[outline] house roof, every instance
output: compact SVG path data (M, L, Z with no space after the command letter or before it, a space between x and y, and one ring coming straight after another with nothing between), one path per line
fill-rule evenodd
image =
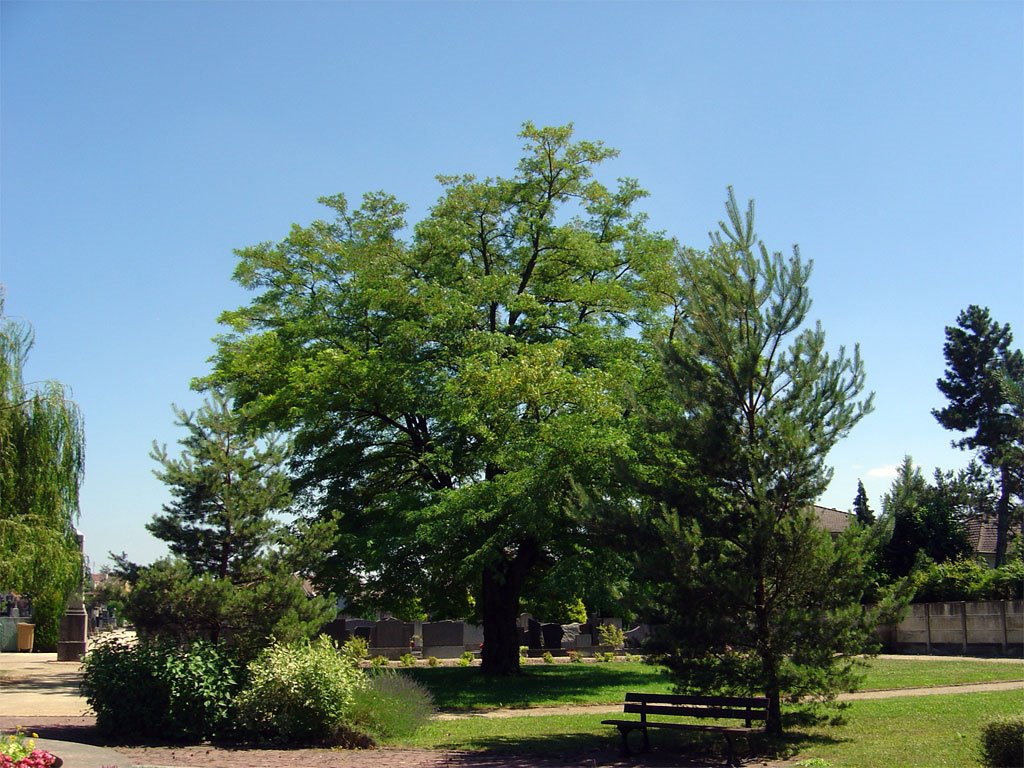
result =
M965 526L969 543L976 553L984 555L992 555L996 554L997 536L997 525L993 522L989 522L979 518L973 518L966 521Z
M832 534L837 534L848 529L854 517L851 513L844 512L837 509L814 505L814 513L820 525L827 531Z

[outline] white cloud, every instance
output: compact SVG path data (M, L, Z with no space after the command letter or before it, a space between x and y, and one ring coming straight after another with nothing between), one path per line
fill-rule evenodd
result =
M871 468L866 473L868 477L889 478L897 477L899 465L893 464Z

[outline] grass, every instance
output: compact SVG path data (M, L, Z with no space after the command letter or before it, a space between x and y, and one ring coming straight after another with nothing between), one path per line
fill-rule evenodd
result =
M791 733L781 747L794 760L819 760L836 768L935 768L979 765L979 736L983 724L994 717L1019 713L1024 707L1024 690L857 701L846 712L845 725L806 728ZM618 749L618 734L612 727L599 724L605 715L563 715L542 717L474 718L432 722L395 746L558 754L612 753ZM658 731L651 734L653 750L670 754L687 750L687 736Z
M1024 660L1014 659L986 661L956 657L944 657L927 660L882 658L871 659L861 690L895 689L1024 679Z
M626 692L671 692L673 685L661 669L641 663L618 662L607 664L564 664L525 667L520 677L490 678L481 675L478 668L443 667L402 670L430 691L438 707L444 710L477 710L582 704L619 704ZM1024 660L984 661L958 658L938 659L875 659L870 661L862 689L890 689L1024 679Z

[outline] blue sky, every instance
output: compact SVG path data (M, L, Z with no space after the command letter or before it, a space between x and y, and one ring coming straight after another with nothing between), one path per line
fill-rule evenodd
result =
M550 125L574 121L579 138L600 139L622 151L601 177L635 176L652 194L645 204L653 225L699 247L721 217L726 185L757 201L760 235L771 248L787 251L794 242L814 264L812 317L822 321L831 346L860 344L877 407L831 455L836 479L821 503L848 510L861 477L877 510L894 466L908 453L925 469L960 467L966 460L929 413L943 403L934 382L943 372L943 330L970 302L984 305L1024 337L1024 3L908 3L69 3L4 2L0 6L0 281L6 288L6 313L33 323L37 338L27 377L69 384L87 419L87 473L80 502L87 552L99 566L110 549L146 563L166 551L143 527L168 497L147 456L152 440L176 443L171 404L198 405L188 381L207 371L218 314L247 300L231 279L235 248L284 237L290 224L321 216L317 196L385 189L407 202L414 222L438 196L437 173L510 174L517 159L522 121Z

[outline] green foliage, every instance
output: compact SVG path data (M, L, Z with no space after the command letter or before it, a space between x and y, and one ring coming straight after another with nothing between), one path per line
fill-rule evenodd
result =
M286 644L276 643L266 648L248 665L249 683L236 700L241 725L248 733L283 742L311 743L327 741L346 725L355 690L366 684L364 675L350 658L340 653L329 637L321 636L313 640Z
M620 648L624 646L625 640L625 633L621 628L609 623L603 623L598 625L598 632L601 644L610 646L613 648Z
M440 661L437 656L430 655L427 659L427 663L429 667L436 667L440 665Z
M386 667L388 663L388 659L382 655L376 655L371 660L371 667L375 669Z
M200 639L226 643L246 659L253 657L272 640L287 643L310 637L336 614L334 601L327 597L308 597L298 579L290 574L265 572L259 580L249 584L240 584L206 575L194 576L186 563L179 560L161 560L141 569L136 583L129 594L125 610L128 617L142 634L163 636L180 643Z
M84 474L84 429L81 414L61 383L25 384L23 370L34 341L31 328L3 316L3 296L0 292L0 586L32 598L36 648L56 648L60 619L71 591L81 587L82 561L73 525L79 516L79 490Z
M294 433L298 485L327 544L311 569L331 591L351 597L353 607L395 608L388 601L413 594L429 611L468 616L471 593L484 624L483 666L490 672L518 669L517 643L511 625L498 617L515 614L520 598L540 594L544 570L569 560L584 563L596 544L576 514L582 489L603 489L629 451L628 422L621 417L629 407L645 349L628 329L655 321L669 272L670 242L646 230L645 217L632 209L645 193L629 178L610 188L592 178L598 165L616 154L599 142L573 141L571 127L523 126L524 154L511 178L444 177L442 197L404 242L405 206L382 192L369 195L352 211L342 195L322 199L333 219L295 227L283 241L241 249L235 279L254 294L250 303L221 317L229 332L219 340L213 381L231 388L252 426ZM582 595L559 586L559 601Z
M542 655L542 659L545 664L554 664L554 657L550 651L545 651Z
M914 602L978 601L991 600L1024 600L1024 562L1020 558L1011 561L996 569L991 569L985 563L965 558L941 563L930 563L914 574L915 593Z
M568 650L566 655L569 659L570 663L582 663L583 661L582 655L579 651L575 650Z
M352 636L341 646L340 652L356 665L368 656L368 640L362 637Z
M892 531L890 539L881 553L881 565L891 580L907 576L922 555L937 562L943 562L965 556L970 550L964 527L958 519L956 493L951 491L948 479L937 470L934 485L928 483L914 464L910 456L906 456L890 489L883 498L883 513Z
M403 654L399 659L401 666L406 667L412 667L416 666L416 660L415 656L411 653L407 653Z
M771 252L755 237L753 204L742 214L730 188L725 220L706 251L683 249L678 256L682 292L676 304L675 321L663 342L666 375L671 388L671 403L652 415L651 433L664 428L671 447L658 456L661 478L652 515L667 556L644 556L662 569L660 594L651 595L671 621L660 650L683 691L759 692L770 699L767 727L770 733L780 733L782 696L831 696L854 685L855 657L869 645L876 619L860 605L870 579L865 573L871 554L871 534L858 527L834 541L815 522L810 508L832 476L824 461L829 450L871 409L871 396L860 400L865 376L858 349L849 358L842 347L834 358L826 350L821 325L808 326L810 265L802 262L796 247L790 257Z
M465 651L460 657L458 662L460 666L469 666L475 660L475 656L472 651Z
M616 656L614 652L608 651L610 652L602 652L597 654L597 658L599 662L604 662L609 663L614 661Z
M428 691L421 685L406 675L392 670L383 670L370 676L366 684L355 690L350 708L350 721L353 728L366 732L377 741L385 741L409 736L428 721L434 710L433 701Z
M522 660L528 657L529 647L520 645L519 648L519 655Z
M83 660L82 690L88 703L96 713L97 727L104 733L128 740L141 739L203 740L226 735L233 728L231 702L245 679L233 655L221 647L201 641L182 647L165 642L141 642L136 645L112 642L94 646Z
M869 504L867 494L862 481L858 478L858 486L853 505L853 509L857 522L862 525L872 525L875 521L875 515Z
M947 407L931 411L942 427L967 434L953 444L963 448L977 450L982 461L998 472L1000 491L994 515L997 525L996 566L1001 565L1005 559L1013 510L1012 497L1020 500L1024 491L1024 407L1012 396L1024 383L1024 353L1011 347L1013 337L1009 324L1001 325L992 319L987 308L970 305L957 316L957 325L946 327L943 351L946 362L945 376L937 381L938 388L947 397Z
M981 749L984 765L994 768L1019 768L1024 766L1024 716L998 718L989 722L984 725L981 736Z
M177 424L187 430L186 436L179 441L183 448L180 458L170 457L165 446L154 445L150 455L162 466L154 474L168 486L173 499L146 527L155 537L168 543L171 553L187 562L195 575L208 574L235 582L250 581L271 544L277 541L279 525L273 517L274 513L286 511L290 505L289 478L282 468L287 452L273 442L261 442L246 434L238 415L232 412L229 400L215 391L197 412L190 413L176 407Z

